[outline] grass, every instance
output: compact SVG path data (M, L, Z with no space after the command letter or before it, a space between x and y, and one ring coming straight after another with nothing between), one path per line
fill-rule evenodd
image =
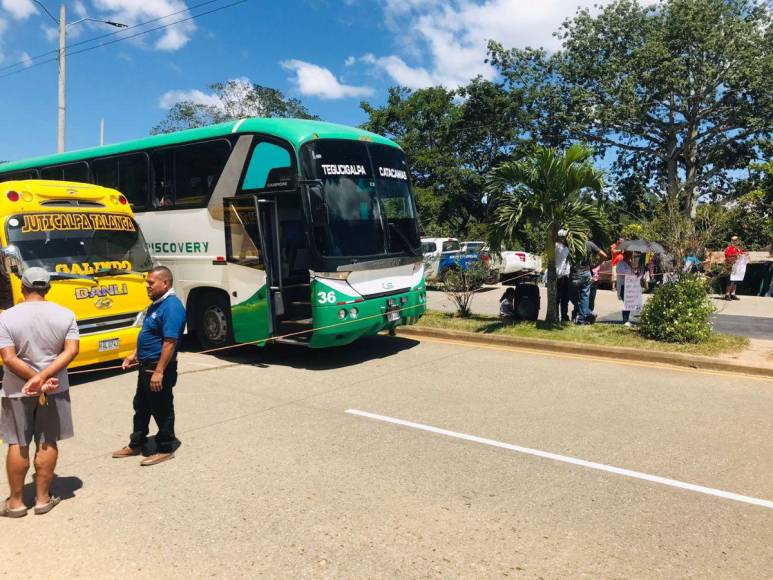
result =
M473 316L462 318L452 314L428 310L416 325L420 326L456 330L476 333L531 338L547 339L606 346L616 346L711 356L723 353L733 353L741 351L749 345L749 338L726 334L714 333L709 341L696 344L664 343L642 337L635 327L628 328L618 324L600 323L588 326L581 326L570 324L551 326L543 322L531 322L509 323L493 317Z

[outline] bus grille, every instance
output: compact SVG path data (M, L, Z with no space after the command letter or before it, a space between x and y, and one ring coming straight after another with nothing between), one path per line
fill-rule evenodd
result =
M84 319L77 321L80 334L83 335L120 329L127 328L133 326L139 312L133 312L117 315Z

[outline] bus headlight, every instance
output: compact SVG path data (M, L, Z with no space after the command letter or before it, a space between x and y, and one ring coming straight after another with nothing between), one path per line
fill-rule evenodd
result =
M350 317L354 319L358 317L359 312L357 308L351 308L349 312Z
M346 310L342 309L338 311L338 317L341 321L342 320L346 317Z
M407 303L408 299L406 296L402 296L400 299L400 303L404 305L405 304Z
M133 324L133 326L142 326L143 323L146 315L146 311L144 310L137 314L137 315Z

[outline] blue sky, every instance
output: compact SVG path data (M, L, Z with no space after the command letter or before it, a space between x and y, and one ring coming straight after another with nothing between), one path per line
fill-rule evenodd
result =
M479 74L494 79L494 71L484 63L486 40L492 38L508 46L543 46L556 49L557 43L551 34L565 17L571 16L578 5L592 5L590 0L408 0L250 0L231 6L234 0L65 0L69 23L84 17L117 21L133 26L152 20L158 20L97 42L105 42L185 18L194 17L158 31L67 57L67 150L98 145L100 118L106 119L106 144L141 137L165 116L165 108L182 98L214 103L207 84L237 78L275 88L300 99L314 113L327 120L356 126L366 119L358 104L362 99L381 105L389 87L398 84L414 88L440 84L453 88ZM56 151L57 65L42 62L55 57L58 40L55 25L33 0L0 0L0 160L15 160ZM68 44L73 51L94 46L90 39L117 30L101 23L85 22L68 27ZM40 0L58 18L59 0Z

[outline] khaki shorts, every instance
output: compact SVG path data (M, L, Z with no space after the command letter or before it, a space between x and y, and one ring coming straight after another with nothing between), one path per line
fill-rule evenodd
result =
M69 391L47 396L47 405L41 406L38 401L38 397L2 398L2 411L0 417L0 437L6 444L16 444L22 446L29 446L33 440L38 444L45 443L51 443L73 437L73 426Z

